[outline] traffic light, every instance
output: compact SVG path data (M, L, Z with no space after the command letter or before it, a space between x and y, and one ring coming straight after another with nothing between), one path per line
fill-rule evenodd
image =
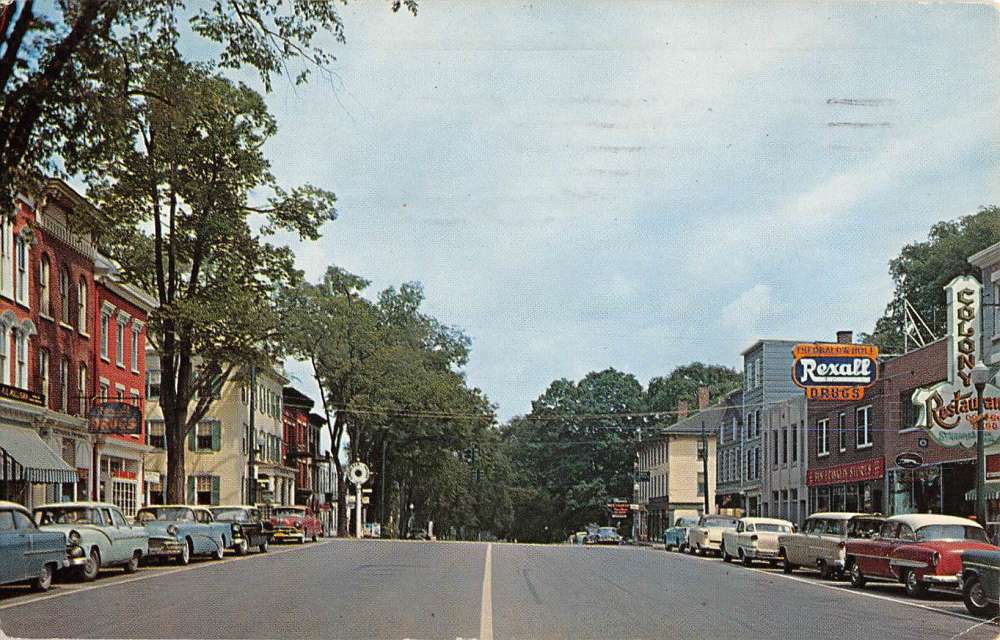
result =
M473 447L467 448L464 452L464 458L467 463L471 465L475 464L476 460L477 447Z

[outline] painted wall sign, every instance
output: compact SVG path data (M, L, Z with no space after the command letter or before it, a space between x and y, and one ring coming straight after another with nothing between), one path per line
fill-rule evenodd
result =
M978 280L971 276L958 276L945 286L948 308L948 380L914 391L912 402L919 407L918 426L926 429L934 440L946 447L962 446L968 448L974 447L976 440L976 426L979 421L977 392L971 382L971 370L980 359L981 286ZM1000 439L1000 388L988 383L984 391L984 437L987 447Z
M884 458L879 457L858 462L839 465L823 468L811 468L807 470L807 483L808 487L872 480L884 477L885 466Z
M805 343L794 346L793 351L792 381L805 391L807 398L818 400L859 400L863 398L865 389L874 385L878 378L878 347L870 345L834 343Z
M897 455L895 462L898 467L906 469L910 469L920 467L923 463L923 459L921 454L913 452L904 452Z

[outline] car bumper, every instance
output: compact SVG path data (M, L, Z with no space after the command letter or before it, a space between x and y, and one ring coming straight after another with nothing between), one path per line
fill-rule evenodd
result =
M709 540L702 543L701 548L716 551L721 551L721 541Z
M743 551L750 559L780 559L780 550L774 550L755 548L748 548Z
M961 588L961 578L957 575L937 575L932 574L928 575L923 575L922 582L928 585L935 586L940 586L954 588Z
M86 553L81 546L72 545L67 547L66 556L63 563L63 567L77 567L85 565L87 561Z
M276 530L273 534L273 541L296 540L305 540L305 532L301 530L286 531Z
M154 557L168 557L180 555L184 547L184 543L178 540L150 539L148 545L148 555Z

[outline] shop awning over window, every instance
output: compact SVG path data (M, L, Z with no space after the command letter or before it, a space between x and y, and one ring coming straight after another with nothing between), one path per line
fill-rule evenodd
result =
M71 467L42 440L36 432L25 428L5 426L0 426L0 481L24 481L32 483L75 483L78 479L76 471Z
M985 495L987 500L995 500L1000 499L1000 482L987 482L985 485ZM974 488L965 493L966 500L973 501L976 499L976 489Z

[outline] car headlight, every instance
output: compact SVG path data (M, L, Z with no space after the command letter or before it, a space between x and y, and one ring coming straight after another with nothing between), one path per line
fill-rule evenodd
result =
M172 536L176 536L178 532L178 529L176 525L172 524L168 526L166 530L168 534Z
M304 525L300 522L297 522L293 524L296 529L301 529L303 526Z
M74 545L79 545L81 541L81 536L77 530L71 530L68 535L68 542Z
M233 533L238 535L241 531L241 529L240 524L236 523L232 523L231 528Z

